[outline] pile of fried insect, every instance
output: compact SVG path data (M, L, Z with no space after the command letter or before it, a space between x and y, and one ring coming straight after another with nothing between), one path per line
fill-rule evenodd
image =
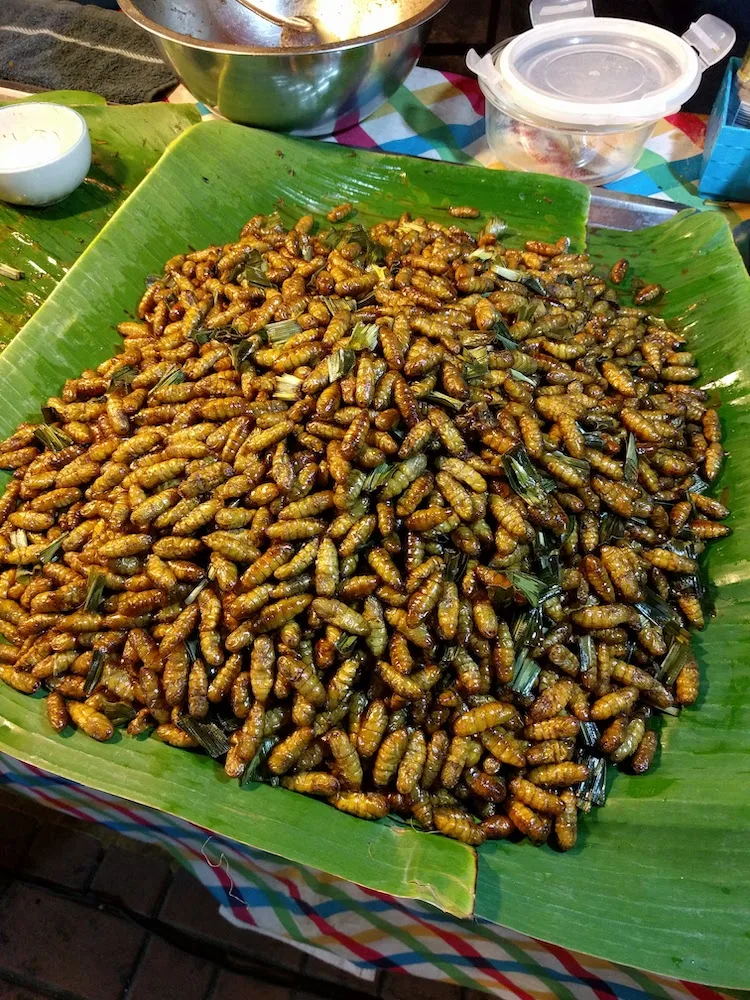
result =
M456 206L439 222L405 216L364 229L343 204L318 231L308 215L287 231L278 215L252 217L236 242L175 256L148 284L133 321L121 323L122 353L73 379L43 407L44 424L24 424L0 446L0 465L14 473L0 503L1 679L23 693L45 688L48 723L59 732L70 723L95 740L108 740L116 727L222 758L227 774L321 797L338 809L370 820L392 815L476 846L488 838L526 837L568 849L576 842L577 812L603 803L608 759L641 774L650 767L659 742L651 718L695 701L700 681L686 628L703 624L697 557L707 541L727 535L727 508L706 494L723 461L719 418L694 382L699 372L681 334L651 312L663 289L634 280L627 304L617 289L628 268L624 260L599 277L585 254L570 253L567 238L508 249L497 217L468 233L457 220L480 215L474 208Z

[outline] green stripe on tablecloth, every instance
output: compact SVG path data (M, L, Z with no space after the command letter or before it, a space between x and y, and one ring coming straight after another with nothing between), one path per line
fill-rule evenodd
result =
M697 192L697 183L680 177L675 171L675 165L653 150L645 149L637 163L637 170L646 174L671 200L697 209L718 211L723 214L732 229L740 220L740 216L729 206L705 201Z
M703 199L698 196L695 184L680 177L674 170L674 165L652 150L645 149L640 158L637 165L637 170L646 173L653 182L672 200L700 209L704 207Z
M293 914L289 908L289 894L276 889L265 879L270 876L264 876L254 872L250 864L243 864L241 868L243 877L265 895L272 910L277 919L291 939L307 944L307 937L300 929L296 923Z
M455 139L450 129L443 120L419 100L415 93L401 85L391 97L390 102L393 107L415 133L430 141L433 147L445 161L466 164L476 164L475 158L467 154L456 145Z
M575 1000L575 995L562 983L550 975L549 969L541 963L521 946L517 944L507 936L500 937L501 927L495 932L481 922L475 922L472 927L472 933L499 946L504 950L520 965L524 967L524 974L536 977L560 1000Z
M456 984L476 988L476 980L465 974L461 968L426 948L424 942L401 927L381 917L370 909L361 905L339 888L337 884L329 881L321 882L310 869L301 866L297 871L308 886L318 893L340 902L344 902L367 922L387 936L397 939L409 950L416 954L425 956L425 960L437 968ZM356 942L357 935L349 935ZM436 931L430 931L437 938ZM378 949L372 944L373 951Z
M655 978L651 978L648 973L629 967L616 967L627 973L641 988L647 996L657 998L660 1000L672 1000L672 995L667 990L663 988ZM675 983L675 987L678 987L684 991L684 987L679 983Z

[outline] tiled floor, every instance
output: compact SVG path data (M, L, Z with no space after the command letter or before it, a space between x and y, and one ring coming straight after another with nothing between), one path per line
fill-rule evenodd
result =
M235 927L220 917L211 895L189 874L153 848L39 807L0 787L0 1000L39 1000L51 997L70 1000L348 1000L378 996L386 1000L481 1000L482 995L455 987L381 972L373 983L356 978L289 946Z

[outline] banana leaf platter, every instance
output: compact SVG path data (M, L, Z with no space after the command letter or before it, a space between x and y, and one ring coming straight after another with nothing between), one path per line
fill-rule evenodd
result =
M171 749L153 740L119 737L102 746L78 732L57 738L44 723L41 700L0 689L0 750L65 777L172 813L244 843L387 893L423 900L459 917L479 917L559 945L669 976L737 989L750 985L750 633L750 500L739 487L750 460L750 285L724 219L716 213L683 213L666 223L634 234L602 230L587 234L588 189L548 176L496 172L358 151L211 122L195 126L180 136L0 357L1 435L38 413L39 405L69 377L111 355L117 344L116 324L131 315L149 273L157 272L172 253L232 239L249 215L279 210L286 223L309 211L321 218L333 203L352 201L363 224L407 210L446 222L450 204L469 204L505 218L517 246L524 238L553 239L566 233L577 250L586 245L601 268L626 255L632 273L669 289L658 309L687 332L701 364L704 382L719 392L729 458L720 488L728 488L735 535L711 549L707 564L715 615L694 642L704 676L698 705L662 722L662 750L654 770L641 777L610 773L607 804L585 818L577 847L565 856L547 847L498 842L473 849L387 820L372 825L337 812L322 803L263 785L237 787L209 757Z

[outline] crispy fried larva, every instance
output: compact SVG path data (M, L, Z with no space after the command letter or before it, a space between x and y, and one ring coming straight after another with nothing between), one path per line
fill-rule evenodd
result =
M114 735L114 727L107 717L84 703L69 701L66 706L71 720L77 728L93 739L102 742L109 740Z
M599 802L606 760L639 774L654 766L658 740L648 718L697 701L701 677L687 645L688 629L705 625L697 559L706 545L729 534L726 505L706 492L725 460L720 415L692 382L700 374L684 336L654 314L662 287L637 281L635 307L614 301L628 266L623 258L601 277L587 256L570 252L569 240L527 240L522 251L499 245L497 219L472 236L457 220L480 215L472 206L451 206L449 225L408 214L364 228L345 203L332 209L320 233L308 215L287 232L276 214L251 218L237 242L177 255L149 285L133 320L119 324L123 353L69 381L46 403L44 425L22 424L0 447L0 465L14 475L0 505L0 680L22 694L47 690L47 719L56 732L70 722L97 740L111 737L114 717L131 716L127 732L222 757L227 776L268 780L368 819L393 812L469 845L518 833L569 850L576 842L577 810Z

